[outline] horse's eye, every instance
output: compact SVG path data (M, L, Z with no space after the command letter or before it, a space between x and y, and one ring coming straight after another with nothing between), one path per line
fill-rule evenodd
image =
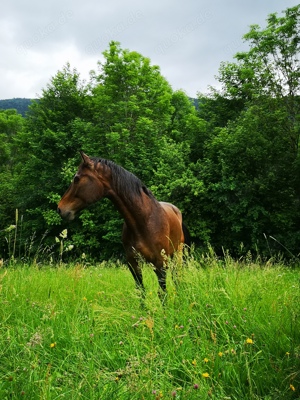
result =
M76 185L79 181L79 178L76 174L74 178L74 182Z

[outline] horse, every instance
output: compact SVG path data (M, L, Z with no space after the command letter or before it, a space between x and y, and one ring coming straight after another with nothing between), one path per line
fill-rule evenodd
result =
M74 177L70 186L59 201L57 211L62 218L70 221L74 219L77 213L103 198L108 198L114 205L124 219L122 235L122 240L129 268L135 281L137 287L144 291L141 267L139 261L139 255L147 262L152 264L162 291L166 293L166 278L167 258L182 248L184 244L190 245L190 238L188 230L182 221L182 214L176 206L170 203L158 201L153 194L141 181L138 177L112 161L100 158L91 157L80 151L82 161Z

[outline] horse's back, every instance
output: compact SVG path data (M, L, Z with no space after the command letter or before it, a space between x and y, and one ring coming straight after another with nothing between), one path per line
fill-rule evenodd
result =
M182 222L182 216L181 212L176 206L171 203L160 201L162 202L159 202L162 207L170 217L174 217L173 216L172 214L176 214L175 215L178 219L181 224Z

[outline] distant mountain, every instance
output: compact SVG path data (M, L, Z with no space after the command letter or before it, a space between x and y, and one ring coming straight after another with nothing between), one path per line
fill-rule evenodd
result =
M12 98L14 99L10 99L0 100L0 109L6 110L7 109L16 109L18 113L25 117L27 111L29 106L34 99L22 98ZM196 108L197 109L199 108L199 104L198 99L192 98L190 98L190 100Z
M10 99L0 100L0 109L5 109L3 110L10 109L16 109L18 113L22 115L24 117L27 111L28 111L28 107L31 103L33 99L21 98L12 98L14 99Z

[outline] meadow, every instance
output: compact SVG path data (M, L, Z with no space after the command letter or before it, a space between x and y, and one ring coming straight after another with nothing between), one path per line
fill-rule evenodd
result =
M182 268L174 262L170 267L178 271L176 285L168 274L168 295L163 306L157 296L158 284L150 265L143 268L146 290L144 302L126 266L119 263L108 262L97 265L87 265L83 262L70 265L26 265L16 263L0 267L0 399L102 399L138 400L177 399L300 399L300 270L271 262L263 263L253 261L251 257L237 262L226 256L222 261L211 254L196 258L191 257Z

